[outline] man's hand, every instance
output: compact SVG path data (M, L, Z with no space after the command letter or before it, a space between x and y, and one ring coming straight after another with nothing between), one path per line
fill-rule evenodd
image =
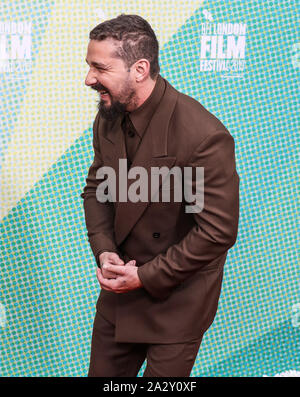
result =
M99 255L99 260L103 277L108 279L115 278L116 278L116 274L107 270L103 269L103 265L106 264L117 265L121 266L122 264L124 267L124 261L120 258L118 254L114 252L104 252Z
M117 293L124 293L136 289L141 288L142 284L138 276L137 271L138 267L134 265L137 261L133 260L128 262L125 266L121 265L107 264L103 265L103 270L108 271L115 273L116 279L110 279L104 278L99 268L97 268L97 278L100 284L103 289Z

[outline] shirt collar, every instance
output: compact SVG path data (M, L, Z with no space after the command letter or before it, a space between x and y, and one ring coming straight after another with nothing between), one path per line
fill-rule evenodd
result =
M166 84L164 78L159 74L158 74L155 85L151 93L147 99L137 108L130 112L128 112L131 121L138 135L142 137L152 117L154 112L162 97L164 93Z

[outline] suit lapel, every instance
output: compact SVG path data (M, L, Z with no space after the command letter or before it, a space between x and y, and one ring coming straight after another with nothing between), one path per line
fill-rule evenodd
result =
M125 141L123 132L121 128L121 117L119 117L114 123L111 129L108 131L106 136L100 135L100 143L101 151L103 159L105 165L109 165L117 171L118 169L118 163L119 159L127 159Z
M170 119L176 103L178 93L166 80L166 89L163 97L149 124L134 158L131 168L139 166L146 169L148 177L148 193L150 198L151 188L151 167L166 167L171 168L176 161L176 157L169 157L167 151L168 128ZM106 138L102 138L101 143L101 151L103 155L104 162L112 167L116 170L117 182L116 192L117 194L117 200L115 207L115 217L114 224L116 245L119 245L124 240L148 206L151 201L134 203L128 200L125 202L118 202L119 192L119 159L126 159L126 151L124 135L121 126L121 118L118 118L111 129L108 133ZM127 191L135 180L131 178L128 182ZM157 192L157 190L152 192L151 199ZM163 182L161 180L158 189Z

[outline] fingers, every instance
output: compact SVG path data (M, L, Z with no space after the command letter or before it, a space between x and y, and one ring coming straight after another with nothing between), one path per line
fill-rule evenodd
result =
M98 280L101 286L101 288L111 291L113 291L113 285L111 285L111 282L116 279L107 279L103 277L101 270L97 267L96 271L97 277Z
M124 265L124 261L120 258L118 254L113 252L106 252L102 259L102 263L111 263L117 265Z
M126 266L136 266L136 260L131 260L124 265Z
M116 265L123 265L124 263L124 262L119 256L117 253L111 253L109 256L109 261L115 264Z
M107 264L107 263L103 265L103 269L110 271L117 274L118 275L124 275L126 273L126 269L121 264L121 266L109 264Z
M136 260L131 260L127 262L125 267L124 261L120 261L122 262L121 266L116 264L108 262L106 258L102 258L103 262L102 261L101 269L98 268L96 269L98 282L100 283L101 288L109 291L118 292L120 287L124 281L120 282L124 279L128 273L128 267L131 266L136 267ZM117 253L114 255L118 257ZM127 271L126 269L127 266Z
M101 269L97 267L96 270L96 275L99 282L100 284L104 278L102 274L102 273Z
M104 269L102 269L102 276L107 279L114 279L118 276L115 273L108 271Z
M102 270L98 268L96 270L97 274L97 278L100 284L101 288L112 292L121 293L126 292L130 290L130 282L132 285L132 279L134 275L135 269L130 269L129 267L136 266L136 260L132 260L127 262L126 266L122 265L117 265L106 263L102 266ZM107 273L113 272L116 278L112 278L108 279L103 276Z

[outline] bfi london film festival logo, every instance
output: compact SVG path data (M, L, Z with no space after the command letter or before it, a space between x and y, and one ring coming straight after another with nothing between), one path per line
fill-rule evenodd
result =
M31 72L32 68L31 52L32 48L32 41L31 37L32 29L32 23L29 21L16 22L12 21L0 21L0 72L9 75L15 73L14 78L22 78L26 73Z
M150 176L144 167L140 166L131 167L128 172L127 163L127 159L119 159L119 166L118 173L119 177L118 190L118 198L117 195L117 179L115 170L111 167L107 166L100 167L96 173L96 179L105 179L98 184L96 191L96 197L99 202L131 202L135 203L140 202L160 202L159 191L160 180L162 181L161 198L161 202L171 202L172 198L176 202L182 202L184 197L185 202L191 204L185 206L185 213L198 213L202 211L204 206L204 167L183 167L183 173L180 167L176 166L171 168L165 166L161 167L150 167ZM171 175L174 182L174 189L170 189L171 185ZM136 180L132 182L128 189L128 180Z
M237 23L233 22L219 23L214 23L212 14L207 10L203 10L203 15L207 22L201 23L200 30L200 72L223 72L222 77L227 78L238 78L242 77L246 67L245 54L247 26L246 23Z

